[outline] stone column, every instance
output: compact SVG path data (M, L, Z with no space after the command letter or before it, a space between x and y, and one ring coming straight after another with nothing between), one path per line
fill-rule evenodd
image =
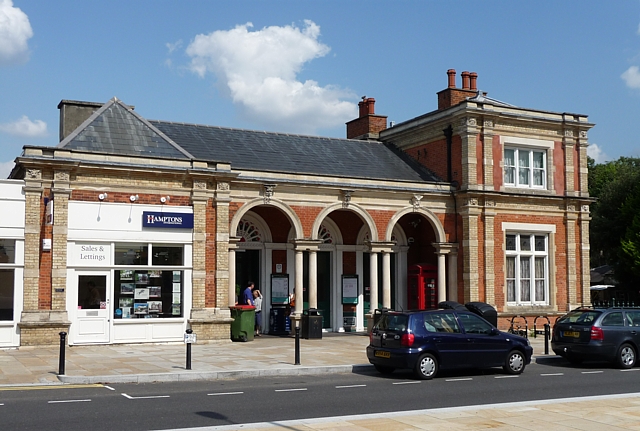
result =
M39 254L40 246L41 224L41 201L43 192L43 188L41 178L41 171L37 169L28 169L25 180L26 184L24 188L25 196L25 235L24 258L23 297L23 308L25 312L32 312L38 310L39 302L39 268L40 258Z
M494 240L495 230L496 202L494 201L485 199L484 206L484 261L485 259L484 272L485 295L484 302L495 305L495 278L494 274L495 270L495 244Z
M52 282L51 291L51 309L65 313L65 316L61 319L66 320L66 298L67 276L67 249L68 227L68 204L71 193L69 172L63 171L56 171L54 174L54 184L52 190L54 201L53 231L52 246L52 271L51 278Z
M309 284L308 282L309 290L308 294L309 306L310 309L317 309L317 250L310 250L309 253Z
M437 281L438 285L437 290L438 293L437 298L438 303L446 300L446 273L445 264L446 266L445 254L442 252L438 252L437 257L438 262L437 277Z
M494 124L492 120L486 118L483 122L483 160L484 182L484 190L494 190L493 178L494 170L493 162L494 158L493 151Z
M570 310L574 308L578 305L577 298L577 280L576 237L576 224L578 217L576 213L574 205L567 205L565 218L566 232L566 270L567 298L568 302L567 306L567 310Z
M477 168L478 159L477 150L477 143L476 141L478 132L477 127L477 119L473 117L465 117L460 120L459 126L457 132L460 136L462 141L461 145L462 155L462 177L460 182L462 190L478 189Z
M192 197L191 199L193 211L194 223L192 238L192 310L205 309L206 305L205 297L206 293L206 245L207 231L206 227L207 221L207 206L208 202L207 187L206 181L202 180L193 182Z
M448 287L447 296L448 300L458 301L458 294L457 290L458 284L457 273L458 265L458 261L457 244L451 244L451 250L448 257Z
M303 253L302 249L296 248L295 253L295 283L294 287L295 297L295 303L294 314L297 319L301 317L303 309Z
M378 253L372 251L370 254L370 304L369 314L373 315L378 305L379 300L378 299Z
M391 309L391 274L390 255L390 251L386 250L382 252L383 276L383 299L382 304L383 308Z
M565 129L564 132L563 145L564 149L565 179L565 191L566 195L571 196L577 195L576 191L574 178L575 166L574 160L575 140L572 129Z
M589 224L590 222L589 205L582 205L581 210L579 223L580 227L581 247L581 267L582 289L582 305L587 306L591 305L590 296L591 298L590 287L590 247Z
M463 270L464 284L464 302L479 301L479 275L478 270L479 266L478 243L478 219L480 212L477 198L466 198L460 212L462 216L463 230L463 238L462 245L464 248Z
M223 288L229 285L229 256L228 252L230 235L229 228L230 218L229 220L230 187L229 182L217 182L215 201L216 209L216 293L216 305L219 307L229 304L231 300L229 297L229 289Z
M229 238L229 250L228 248L229 255L229 272L228 295L228 306L230 307L235 306L236 296L236 255L237 243L239 240L239 238Z

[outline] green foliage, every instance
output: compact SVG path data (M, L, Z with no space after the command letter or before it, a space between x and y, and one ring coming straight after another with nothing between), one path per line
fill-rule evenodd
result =
M591 263L592 267L608 264L614 266L617 280L624 284L635 282L640 278L640 159L622 157L618 160L596 165L593 160L589 158L589 194L598 199L591 207L592 219L590 232L591 248Z

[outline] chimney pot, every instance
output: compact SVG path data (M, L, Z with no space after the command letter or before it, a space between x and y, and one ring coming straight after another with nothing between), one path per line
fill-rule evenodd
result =
M477 80L478 74L475 72L471 72L469 76L470 78L470 89L474 91L477 91Z
M448 88L455 88L455 83L456 73L455 69L450 69L447 71L448 79Z
M462 89L470 89L470 74L468 71L464 71L461 73L462 79Z
M375 110L374 106L375 104L375 99L373 98L368 98L367 100L366 98L367 110L368 115L373 115L375 114Z

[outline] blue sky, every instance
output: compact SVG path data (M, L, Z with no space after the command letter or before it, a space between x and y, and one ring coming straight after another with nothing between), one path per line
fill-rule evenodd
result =
M640 144L635 127L640 117L640 0L607 2L590 0L540 1L428 1L324 0L201 1L137 0L84 1L0 0L0 177L5 179L24 145L53 146L58 142L59 112L56 105L63 99L104 102L115 96L133 106L144 118L239 128L345 137L345 123L357 116L357 103L363 95L376 98L376 114L387 115L390 121L401 122L436 109L436 93L447 86L446 69L457 69L459 87L461 71L478 72L478 88L493 98L527 108L586 114L596 126L589 134L590 153L598 162L625 156L640 156Z

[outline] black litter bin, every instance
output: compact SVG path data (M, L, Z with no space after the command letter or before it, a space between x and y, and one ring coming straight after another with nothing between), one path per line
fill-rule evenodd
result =
M438 304L438 308L443 309L451 309L461 311L468 311L468 310L464 305L459 303L455 301L443 301L439 303Z
M302 320L301 337L307 339L322 339L322 316L320 310L314 309L303 310Z
M496 327L497 327L497 310L489 304L482 302L470 302L465 304L465 307L470 311L482 317L490 323Z

